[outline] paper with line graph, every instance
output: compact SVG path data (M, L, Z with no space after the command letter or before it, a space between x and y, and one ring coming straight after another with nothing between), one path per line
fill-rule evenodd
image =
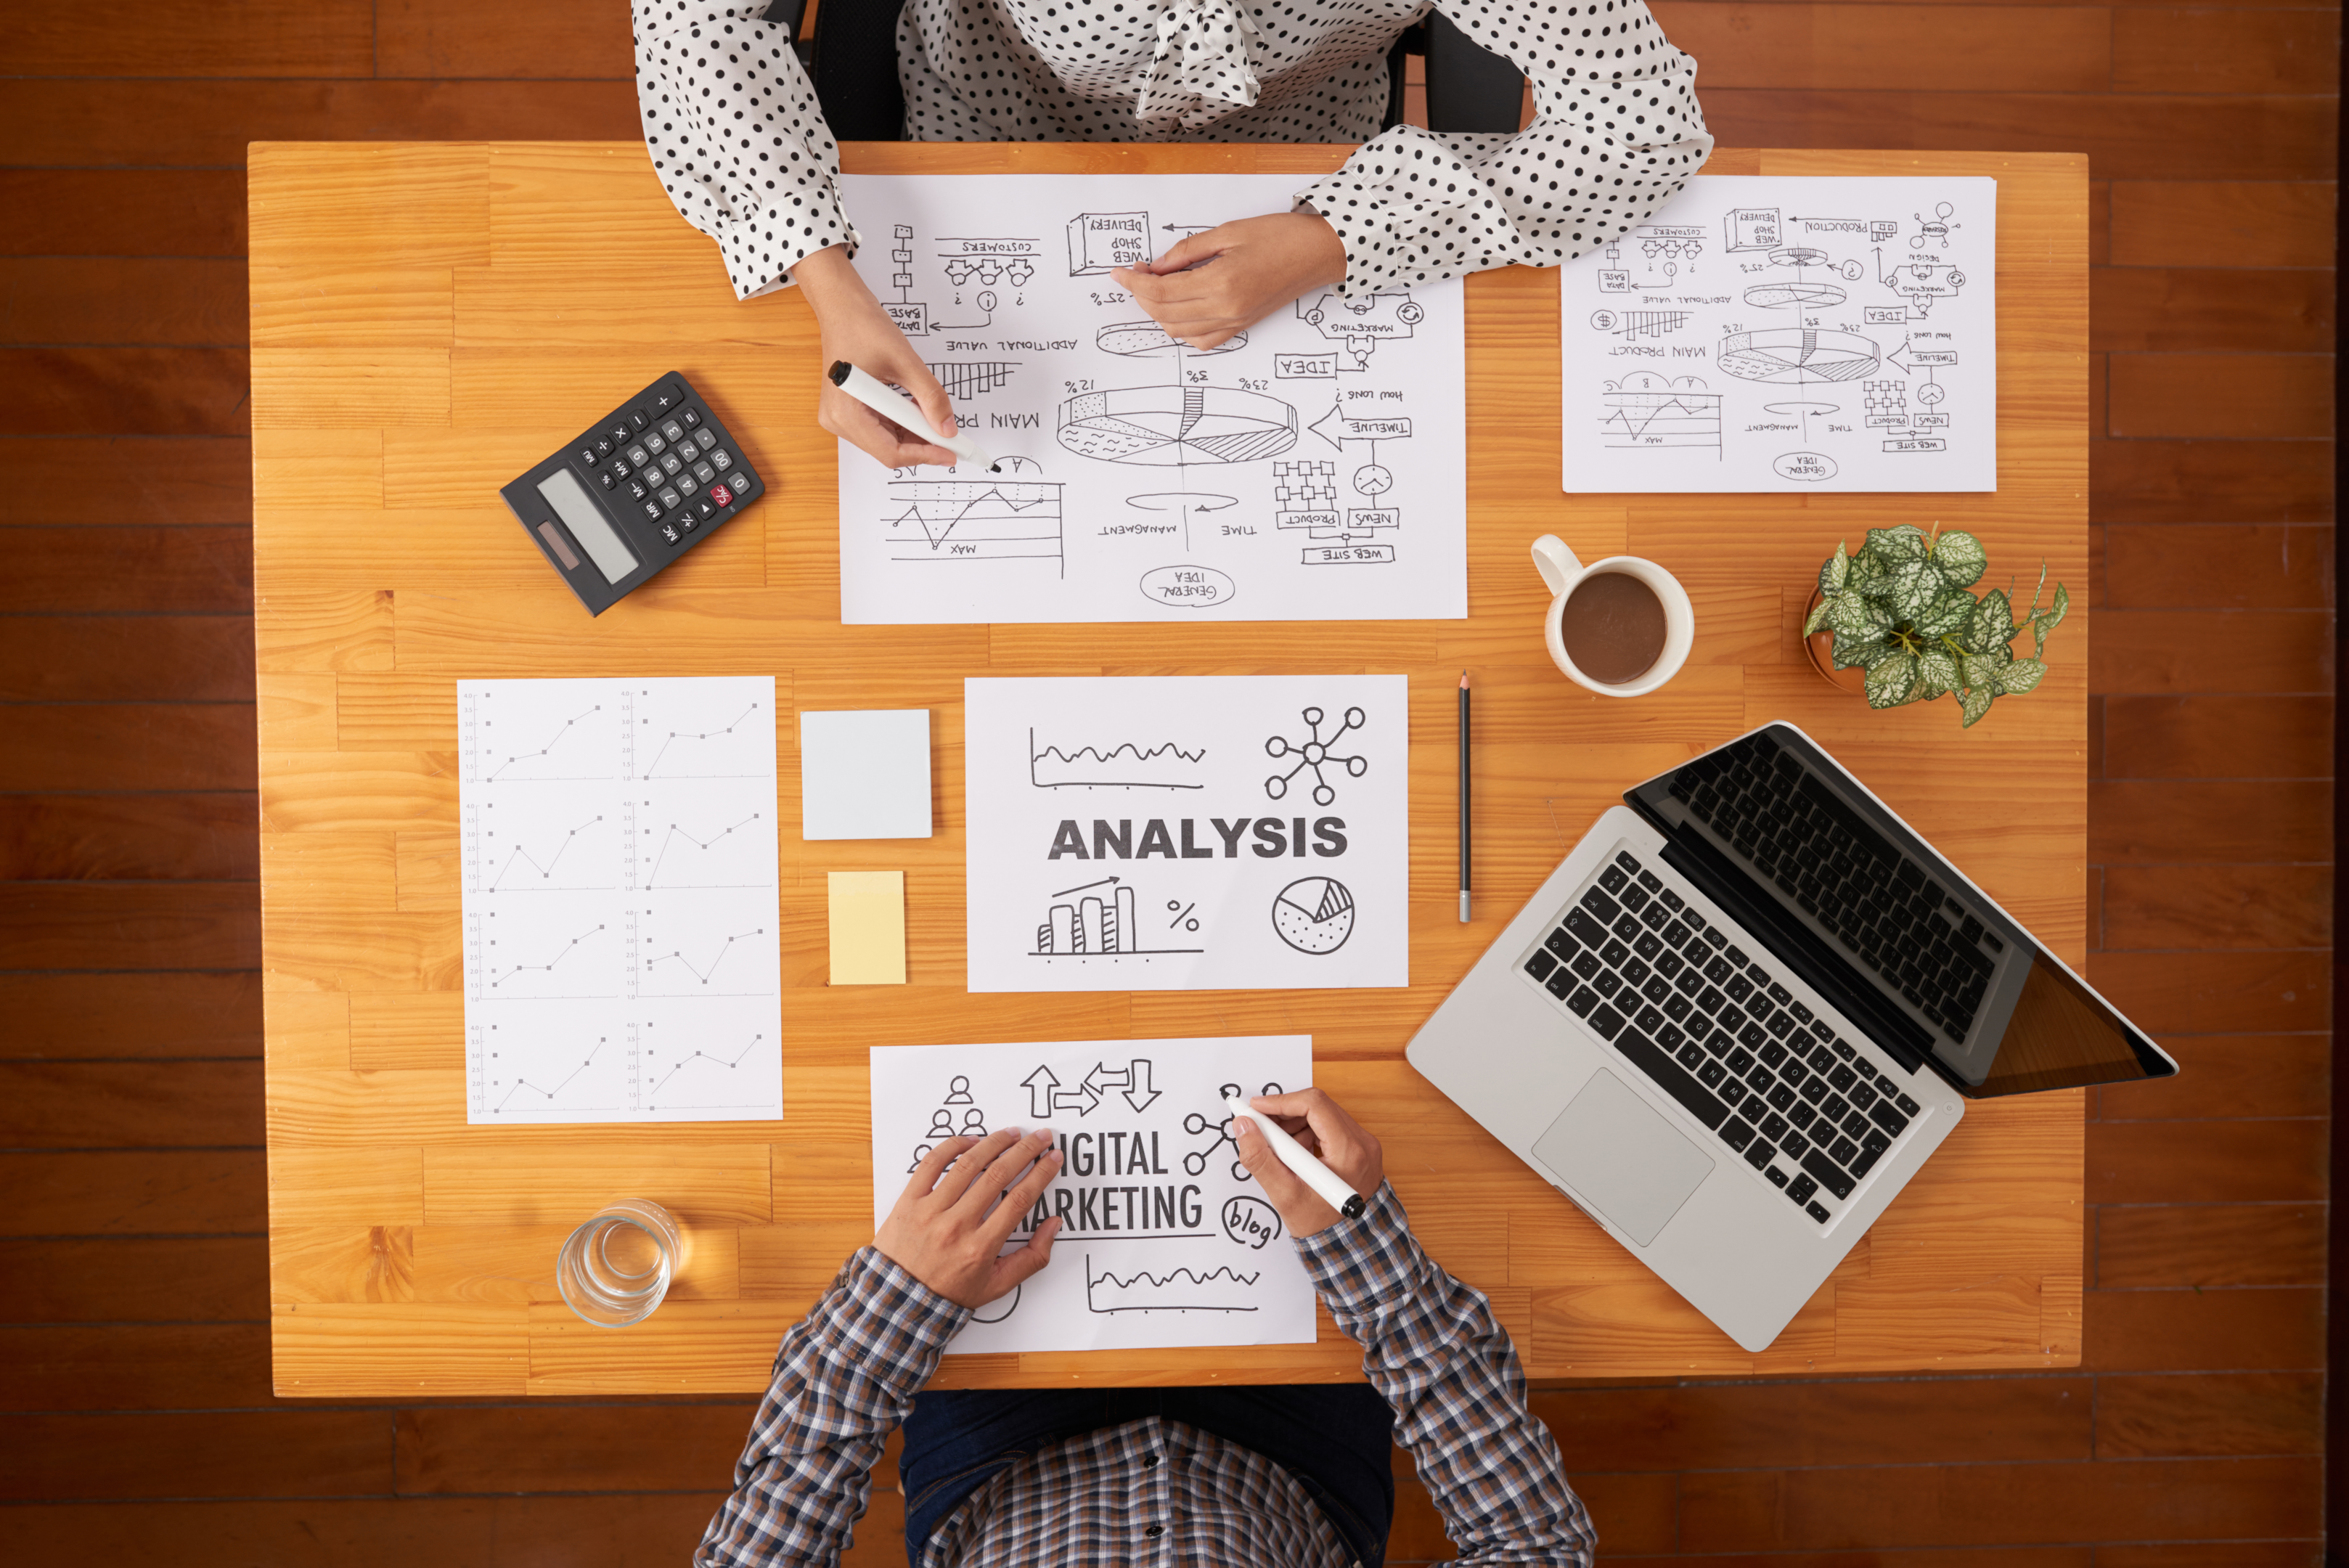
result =
M968 679L965 687L968 981L971 992L1386 987L1409 984L1407 679L1400 675Z
M864 241L854 265L952 401L962 430L1000 464L888 470L843 441L839 452L842 619L850 623L1436 618L1465 616L1464 295L1457 281L1349 298L1317 287L1208 351L1169 337L1117 283L1113 272L1227 220L1290 210L1300 182L1295 175L850 175L840 183Z
M1568 493L1967 492L1996 489L1995 180L1961 177L1699 176L1649 221L1560 268L1564 479Z
M870 1051L874 1224L884 1221L923 1158L944 1138L1004 1128L1051 1128L1064 1164L1013 1231L1006 1250L1024 1244L1046 1218L1061 1220L1049 1265L1002 1299L983 1305L947 1347L951 1354L1309 1343L1315 1338L1315 1294L1278 1214L1237 1157L1224 1094L1258 1095L1309 1087L1313 1067L1309 1035L879 1047Z
M476 1125L773 1119L781 1116L775 696L771 676L459 681L460 789L468 1122Z

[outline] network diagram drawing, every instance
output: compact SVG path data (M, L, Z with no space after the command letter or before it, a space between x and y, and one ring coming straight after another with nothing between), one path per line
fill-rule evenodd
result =
M774 682L769 676L472 681L458 682L462 950L469 1124L505 1126L616 1121L777 1119L781 1114Z
M1697 176L1657 215L1560 269L1563 489L1570 493L1993 491L1996 487L1995 181L1985 178L1858 178Z
M1465 616L1464 315L1458 283L1363 296L1317 288L1248 328L1204 349L1169 335L1116 276L1222 222L1290 207L1288 176L850 176L845 195L863 233L891 237L863 248L856 265L953 402L960 427L997 462L889 471L843 442L839 476L843 618L848 623L1436 618Z
M979 1307L948 1354L1307 1343L1314 1337L1314 1296L1281 1218L1244 1163L1226 1096L1271 1095L1311 1084L1311 1042L1308 1035L876 1047L869 1052L876 1225L926 1160L952 1139L983 1139L998 1127L1049 1128L1063 1160L1055 1177L1020 1214L1007 1246L1022 1246L1048 1221L1056 1221L1051 1264L1011 1292Z

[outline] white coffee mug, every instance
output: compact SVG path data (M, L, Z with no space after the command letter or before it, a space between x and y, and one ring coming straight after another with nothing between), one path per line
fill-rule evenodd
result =
M1537 566L1553 596L1545 616L1545 639L1551 659L1567 676L1595 693L1613 697L1636 697L1656 690L1679 672L1693 641L1693 610L1685 590L1671 574L1651 561L1629 556L1611 556L1585 566L1558 536L1545 535L1535 541L1530 548ZM1656 594L1665 614L1665 640L1661 650L1648 670L1632 681L1616 684L1599 681L1578 669L1566 650L1560 632L1562 613L1574 589L1588 576L1617 571L1641 582Z

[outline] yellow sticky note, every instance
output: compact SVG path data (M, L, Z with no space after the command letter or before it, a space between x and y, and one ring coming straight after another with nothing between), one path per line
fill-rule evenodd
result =
M831 985L905 984L905 934L903 871L828 873Z

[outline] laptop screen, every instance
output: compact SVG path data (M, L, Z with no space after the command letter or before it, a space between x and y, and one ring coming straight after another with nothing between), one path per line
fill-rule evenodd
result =
M1913 1065L1930 1057L1943 1078L1971 1098L2172 1075L2177 1064L2085 985L2012 917L1967 882L1940 854L1866 792L1847 771L1794 727L1775 723L1632 789L1626 801L1671 839L1663 855L1737 917L1880 1046Z

